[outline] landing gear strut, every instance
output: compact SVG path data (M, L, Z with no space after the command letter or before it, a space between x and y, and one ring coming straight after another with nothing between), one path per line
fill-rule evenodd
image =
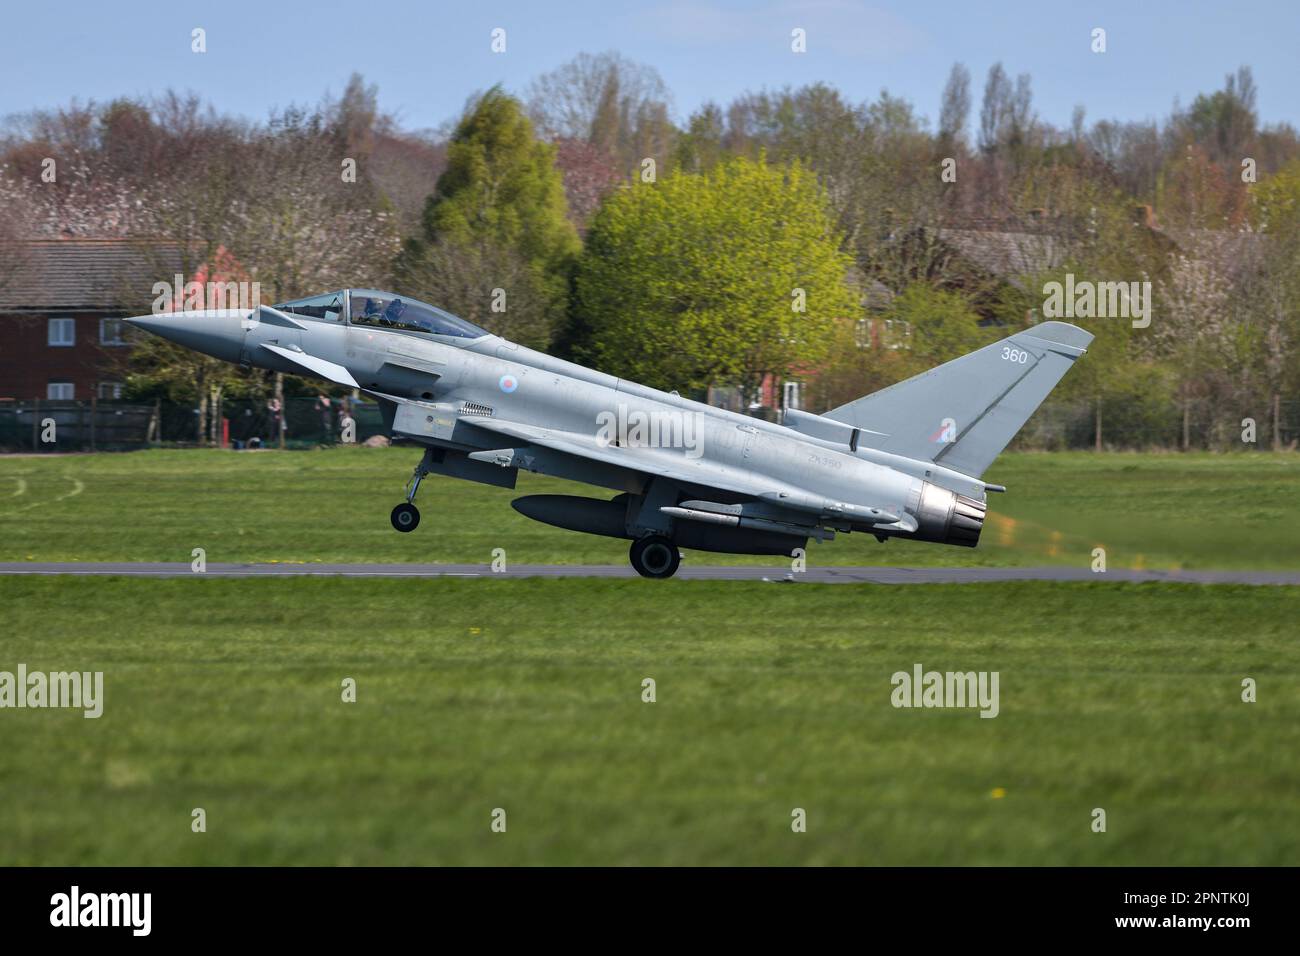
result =
M630 560L633 567L641 576L649 578L669 578L675 574L680 564L681 557L678 548L668 537L655 534L635 540L630 549Z
M420 462L415 468L411 480L407 483L406 501L396 506L391 513L390 520L395 530L405 533L413 531L419 524L420 514L414 503L414 499L423 478L428 472L423 457Z

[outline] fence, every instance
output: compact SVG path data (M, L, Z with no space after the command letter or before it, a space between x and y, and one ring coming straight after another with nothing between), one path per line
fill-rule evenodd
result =
M22 402L0 402L0 451L60 451L113 449L145 446L154 406L109 402L42 401Z
M200 446L197 408L189 404L161 401L148 404L114 401L0 401L0 452L54 452L138 449L157 445ZM385 432L379 407L373 402L349 402L350 408L335 400L325 409L314 398L293 398L285 400L285 444L295 448L336 443L342 439L342 419L348 414L355 422L355 441L360 442ZM227 400L222 404L220 432L231 447L278 446L278 418L264 400Z
M1098 413L1101 419L1100 442L1102 450L1208 450L1219 451L1271 449L1273 437L1273 411L1270 403L1258 408L1232 410L1204 400L1189 403L1186 407L1175 402L1114 399L1102 403L1100 409L1093 402L1046 402L1034 415L1009 447L1022 450L1084 450L1097 448ZM1280 444L1284 448L1294 448L1300 438L1300 400L1281 401L1279 419ZM1243 421L1253 422L1253 442L1248 440L1252 431Z
M0 401L0 452L125 450L159 445L200 446L197 409L189 404L162 402L149 404L109 401L40 401ZM1173 449L1187 448L1218 450L1269 449L1272 444L1272 407L1234 411L1205 403L1194 403L1185 409L1175 403L1114 400L1101 405L1101 447L1108 450ZM1011 445L1012 449L1033 450L1093 449L1096 445L1097 407L1093 404L1048 401L1033 417ZM310 397L285 400L286 447L299 448L340 442L344 405L334 399L327 409ZM235 400L222 404L223 433L230 447L277 446L278 420L265 401ZM385 432L379 406L373 402L350 402L357 443ZM1300 437L1300 401L1282 401L1279 418L1282 447L1294 447ZM1255 421L1255 443L1243 441L1243 418ZM753 413L773 419L774 410L760 409Z

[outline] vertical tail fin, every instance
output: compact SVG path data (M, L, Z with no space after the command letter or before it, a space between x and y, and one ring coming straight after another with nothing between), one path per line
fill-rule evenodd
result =
M825 417L863 430L857 444L914 459L936 462L964 474L979 477L997 457L1092 341L1093 334L1067 323L1048 320L926 372L825 413Z

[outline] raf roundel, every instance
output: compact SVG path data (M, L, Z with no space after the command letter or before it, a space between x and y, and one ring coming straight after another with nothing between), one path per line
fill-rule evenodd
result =
M502 391L506 393L513 393L517 388L519 383L517 378L509 373L501 377L499 381L499 386Z

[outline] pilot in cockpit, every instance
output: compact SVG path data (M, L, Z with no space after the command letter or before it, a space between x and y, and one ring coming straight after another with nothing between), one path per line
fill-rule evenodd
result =
M405 305L400 298L394 298L383 311L383 318L389 322L397 324L401 321L401 317L405 310Z

